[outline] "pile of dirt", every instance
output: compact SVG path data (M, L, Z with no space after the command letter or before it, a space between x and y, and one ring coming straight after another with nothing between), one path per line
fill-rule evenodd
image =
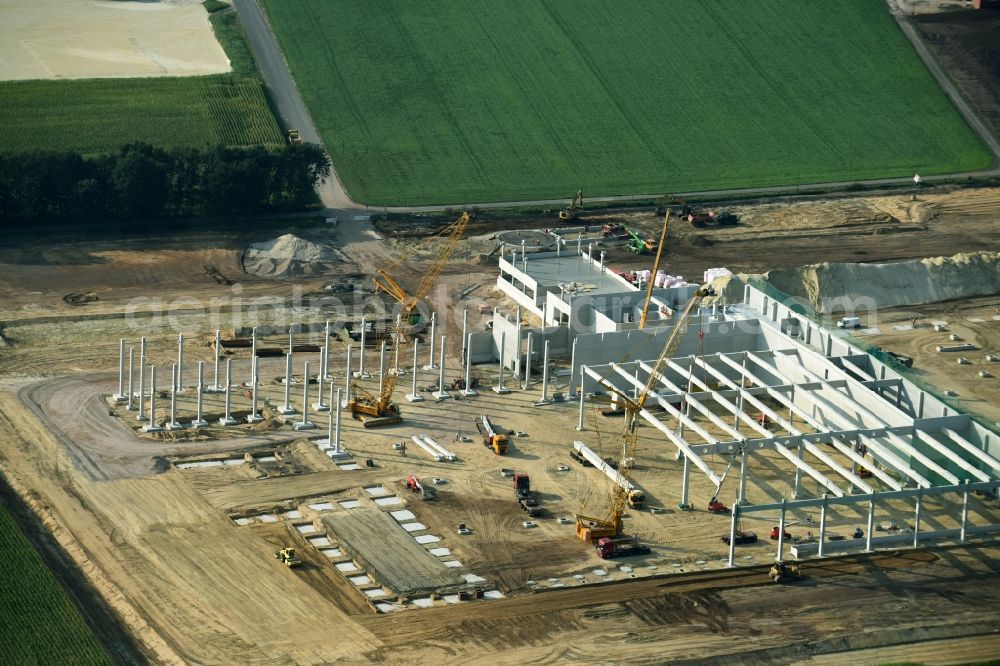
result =
M765 274L766 279L778 289L790 295L806 299L817 312L826 312L864 300L880 307L924 304L956 299L1000 293L1000 252L978 252L892 263L859 264L855 263L826 263L810 265L794 269L773 270Z
M303 239L292 234L286 234L275 239L250 245L244 253L242 261L244 270L250 274L266 277L290 278L322 274L332 269L344 259L337 250L330 246Z

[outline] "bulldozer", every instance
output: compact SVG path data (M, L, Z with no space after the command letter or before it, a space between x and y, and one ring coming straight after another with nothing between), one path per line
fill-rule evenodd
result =
M301 566L303 563L301 559L297 556L293 547L286 547L274 553L275 558L284 564L289 568L295 568Z
M799 564L795 562L784 562L777 559L769 570L768 575L771 580L776 583L788 582L801 579L801 572Z

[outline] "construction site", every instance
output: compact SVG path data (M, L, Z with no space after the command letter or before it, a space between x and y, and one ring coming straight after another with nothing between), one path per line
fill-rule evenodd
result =
M746 205L710 212L665 196L657 210L586 211L582 194L547 218L494 218L482 212L397 220L361 215L231 232L137 241L64 239L62 254L25 239L3 254L0 454L4 476L68 555L61 575L84 580L96 600L90 620L106 641L119 622L136 643L117 646L166 663L297 663L417 660L520 662L531 660L862 663L938 653L969 661L995 652L1000 417L994 374L1000 374L1000 244L991 233L997 192L985 189ZM783 263L767 247L809 232L813 249ZM954 255L911 260L922 244Z

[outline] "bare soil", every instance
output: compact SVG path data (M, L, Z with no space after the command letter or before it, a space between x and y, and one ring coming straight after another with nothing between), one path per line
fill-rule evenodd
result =
M701 510L715 489L704 476L692 475L692 511L678 511L681 465L649 428L642 429L635 479L662 513L633 512L627 527L654 545L651 555L626 562L604 562L556 519L581 510L601 511L607 499L605 478L570 461L567 451L576 437L610 455L617 424L588 403L584 432L576 432L576 404L560 403L537 409L538 385L502 398L487 389L473 399L403 404L405 423L371 431L345 417L343 440L356 461L374 466L343 472L302 436L281 425L208 429L200 434L139 435L135 415L102 399L117 389L117 339L138 337L122 316L134 298L195 299L176 307L175 318L145 329L151 358L162 367L175 357L177 329L185 331L187 362L212 360L211 329L201 308L217 297L231 330L247 323L247 300L260 297L291 299L295 284L242 275L238 258L247 244L287 232L333 242L351 261L300 285L302 293L322 291L325 284L351 282L389 264L401 283L412 289L429 255L408 238L385 243L366 223L349 221L332 231L293 223L279 230L161 235L155 242L76 239L53 250L50 240L18 240L0 255L0 377L0 470L37 514L151 660L166 663L284 663L418 661L518 663L561 660L642 662L732 660L737 652L750 661L784 663L909 643L956 640L952 652L969 661L984 653L978 637L997 624L997 546L986 543L964 550L887 554L812 563L800 587L766 587L762 567L775 555L768 540L739 550L741 562L759 567L727 571L721 537L730 519ZM713 265L753 271L815 260L883 259L997 248L995 189L923 193L915 203L901 196L743 207L743 224L731 230L675 228L666 270L694 277ZM232 517L295 509L315 525L323 521L308 503L365 496L362 487L377 483L393 491L468 571L507 598L376 616L359 593L284 519L272 524L237 525ZM481 285L449 312L440 306L442 331L457 341L462 309L501 302L491 288L495 268L479 262L475 241L489 252L491 230L482 226L450 265L433 297L452 304L457 290ZM195 455L203 459L278 450L302 473L264 478L249 465L180 470L172 463ZM792 469L777 453L753 455L750 501L764 502L790 493ZM526 529L502 466L529 473L546 509L536 528ZM474 417L487 412L515 435L509 455L500 459L471 438ZM412 445L404 457L390 446L425 432L458 454L459 462L436 462ZM283 400L282 358L261 359L262 400ZM436 501L422 502L402 486L407 475L445 478ZM925 504L930 527L955 526L959 510L952 501ZM281 545L296 545L308 566L290 571L272 557ZM830 530L846 532L864 520L855 509L830 511ZM998 520L996 504L973 497L969 510L972 523ZM880 506L878 520L907 524L911 506ZM650 213L617 216L657 236L659 222ZM249 352L232 353L234 382L249 380ZM650 264L609 245L615 268ZM330 355L335 382L344 383L343 346ZM447 380L458 376L458 344L449 344ZM182 421L193 416L194 394L188 390L179 399ZM93 291L100 299L74 307L63 295ZM795 515L790 529L799 539L808 535L807 515ZM746 526L764 536L773 517L752 519ZM205 413L220 414L222 396L206 396ZM496 367L476 368L486 387L495 382ZM250 400L234 390L233 409L246 414ZM208 263L237 284L222 285L204 267ZM296 353L296 362L319 363L316 352ZM421 372L418 387L433 382L437 373ZM379 355L369 349L366 367L376 369ZM312 414L321 434L330 416ZM455 534L458 522L473 528L469 537ZM586 215L591 225L618 214ZM364 379L360 385L375 391L377 379ZM720 457L709 462L719 471L728 463ZM278 333L261 344L281 345Z

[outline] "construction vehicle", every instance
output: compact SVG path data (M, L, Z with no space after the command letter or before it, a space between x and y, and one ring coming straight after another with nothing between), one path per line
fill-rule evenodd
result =
M385 270L379 270L374 278L375 292L386 292L401 305L392 335L397 352L402 355L402 346L407 343L412 323L418 304L432 289L463 237L472 216L465 211L456 221L443 231L444 241L433 263L421 280L413 295L408 294ZM399 406L391 401L398 381L396 373L387 372L382 379L382 389L378 395L373 395L355 384L353 388L355 394L349 398L347 408L353 418L361 420L365 428L395 424L402 421Z
M602 236L606 238L613 236L619 236L625 232L625 226L621 223L606 223L602 225Z
M655 217L669 214L673 208L679 208L681 211L686 205L686 200L678 195L664 194L661 198L654 212Z
M536 517L540 515L542 511L542 509L537 500L533 497L529 497L518 500L520 507L527 513L529 517Z
M777 559L770 569L768 575L771 580L776 583L788 582L801 579L801 570L798 562L784 562Z
M770 532L769 537L773 540L778 540L780 531L778 526L773 526ZM783 535L784 540L788 540L792 538L792 535L786 530Z
M483 445L487 448L492 449L495 454L502 455L506 453L508 448L508 437L506 433L499 432L496 427L492 424L488 416L484 414L479 417L476 421L476 426L478 431L482 436Z
M456 378L452 383L452 390L466 390L466 385L464 377L462 378ZM481 382L480 378L474 375L470 377L469 385L470 383L470 388L474 389L479 387Z
M558 216L560 220L567 221L578 220L579 214L583 207L583 195L582 190L579 190L574 197L568 207L559 211Z
M290 144L302 144L303 142L299 130L295 129L289 129L287 133L287 139Z
M531 496L532 493L530 483L530 478L528 474L524 473L516 473L513 478L515 493L516 498L520 500Z
M411 474L407 476L406 485L411 492L418 493L422 500L436 499L436 490L432 487L423 485L416 476Z
M601 558L606 560L617 558L644 555L648 554L652 551L649 547L640 543L633 537L618 536L614 538L606 537L599 539L594 547Z
M295 568L301 566L303 563L301 559L297 556L293 547L286 547L274 553L275 558L290 568Z
M656 246L654 241L645 239L628 226L623 226L624 230L629 236L629 240L626 246L628 250L637 254L646 254L652 251Z
M711 286L705 285L697 290L679 317L650 372L643 390L634 398L620 391L607 380L599 380L604 389L614 393L624 405L626 412L623 430L620 437L622 446L622 460L634 459L638 434L638 419L669 358L675 354L687 332L687 325L702 300L715 293ZM611 490L609 507L603 516L592 516L580 513L576 515L576 534L581 540L594 541L606 537L616 537L622 534L622 516L629 501L629 492L623 484L613 483ZM623 465L620 474L626 482L631 475L631 466Z
M755 543L758 541L758 537L756 533L745 530L741 521L739 526L735 534L735 545L746 545ZM720 538L725 544L730 545L730 534L725 534Z
M740 223L740 218L735 214L728 212L718 214L712 211L695 210L685 205L683 214L684 218L694 227L699 228L703 228L710 225L727 226L734 226Z

